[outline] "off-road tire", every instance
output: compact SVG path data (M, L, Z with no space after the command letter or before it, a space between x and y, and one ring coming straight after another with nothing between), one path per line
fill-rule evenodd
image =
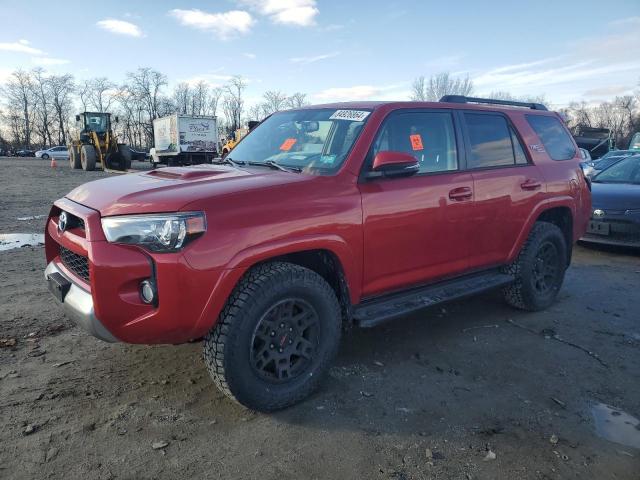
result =
M293 264L281 262L273 262L256 266L243 276L225 304L216 325L205 338L203 357L212 379L219 389L236 402L250 409L263 412L270 412L296 404L314 392L337 352L341 333L341 320L340 307L333 289L321 276L309 269ZM259 376L250 362L253 337L256 327L266 313L279 302L292 297L299 298L311 305L319 318L319 338L316 351L305 370L295 377L280 383L273 383Z
M75 146L71 146L69 149L69 157L70 165L71 169L81 169L82 167L79 148Z
M516 280L502 290L506 302L516 308L529 311L538 311L549 307L554 301L561 287L566 269L567 247L565 238L562 232L555 224L540 221L535 223L524 245L515 261L504 268L504 272L514 276ZM550 288L542 294L536 287L536 269L543 248L548 248L549 243L556 252L556 258L554 262L556 271L549 283Z
M82 145L80 154L81 160L81 165L83 170L87 171L91 171L95 170L96 160L96 155L95 148L91 145Z

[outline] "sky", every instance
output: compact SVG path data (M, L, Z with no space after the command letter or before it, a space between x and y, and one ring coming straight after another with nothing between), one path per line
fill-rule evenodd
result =
M118 83L139 66L148 66L167 74L171 87L181 81L196 82L201 79L215 86L224 84L231 75L239 74L247 79L247 104L257 103L265 90L306 93L312 103L366 99L381 100L408 100L413 79L445 71L458 75L469 75L474 81L476 95L500 90L523 96L543 95L559 108L571 101L599 102L640 89L640 0L578 1L490 1L268 0L126 0L84 1L72 0L0 0L0 83L4 82L14 69L41 66L51 73L71 73L79 80L103 75Z

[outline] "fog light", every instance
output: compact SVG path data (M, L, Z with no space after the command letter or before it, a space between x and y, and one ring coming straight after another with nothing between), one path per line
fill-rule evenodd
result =
M147 304L155 304L157 299L156 298L156 289L154 284L149 280L145 280L140 283L140 293L142 301Z

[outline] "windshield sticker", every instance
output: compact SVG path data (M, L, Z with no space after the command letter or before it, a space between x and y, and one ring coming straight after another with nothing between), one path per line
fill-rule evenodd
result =
M412 134L414 135L410 135L410 139L412 148L415 151L424 149L421 136L420 134Z
M289 151L297 141L295 138L287 138L282 144L279 148L280 150L285 151Z
M347 110L338 110L332 114L329 118L331 120L340 120L355 121L359 122L363 120L371 113L367 111Z
M322 155L320 158L320 162L323 164L332 164L335 162L336 156L337 155Z

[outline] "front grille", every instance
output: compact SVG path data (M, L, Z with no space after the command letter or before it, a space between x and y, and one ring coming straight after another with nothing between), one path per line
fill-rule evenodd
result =
M63 264L71 271L79 277L89 283L90 280L88 258L77 254L61 246L60 249L60 258Z

